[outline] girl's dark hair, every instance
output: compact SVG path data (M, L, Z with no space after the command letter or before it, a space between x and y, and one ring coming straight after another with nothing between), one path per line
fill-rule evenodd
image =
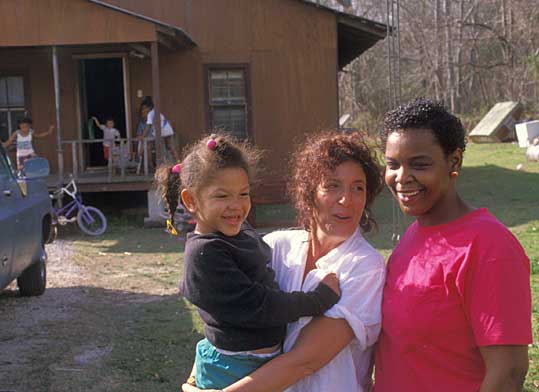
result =
M184 152L181 164L181 170L179 174L172 173L172 168L176 165L171 163L165 163L156 170L155 179L158 193L165 201L170 213L171 223L174 224L174 213L178 205L181 191L186 188L195 194L218 177L217 170L231 168L241 168L248 174L249 182L253 180L260 155L259 151L245 142L239 142L227 135L211 135L187 147ZM215 139L216 146L213 150L207 146L210 139Z
M382 130L380 134L384 150L389 136L392 132L401 132L411 129L424 129L431 130L444 152L446 156L459 148L464 151L466 146L466 133L460 120L446 109L442 103L426 98L421 97L416 99L388 112L385 116Z
M347 162L354 162L361 166L366 176L366 205L359 225L365 233L376 227L376 222L373 217L371 209L374 199L381 191L383 186L382 173L374 148L369 145L365 134L357 132L345 134L341 132L332 131L306 137L304 142L298 146L291 160L291 176L288 186L289 195L294 202L298 215L298 222L306 230L311 232L315 208L315 197L318 187L326 176L331 173L341 164Z
M145 96L142 101L140 105L140 111L143 109L141 108L145 106L151 109L152 109L154 108L154 104L153 99L151 96Z
M19 119L17 123L19 127L22 124L27 124L31 125L33 124L33 120L29 117L24 117L20 119Z

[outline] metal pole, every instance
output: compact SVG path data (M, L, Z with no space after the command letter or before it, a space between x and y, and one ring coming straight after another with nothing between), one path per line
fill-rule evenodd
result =
M154 109L154 115L153 126L155 130L156 166L158 166L162 163L163 151L163 141L161 135L161 123L160 100L160 78L159 67L158 46L158 42L151 42L152 82Z
M61 140L62 131L61 122L61 114L60 110L61 106L60 89L59 66L58 57L57 46L53 46L52 49L53 73L54 79L55 101L56 117L56 130L57 142L58 164L58 182L61 187L63 185L64 177L64 165L63 152Z

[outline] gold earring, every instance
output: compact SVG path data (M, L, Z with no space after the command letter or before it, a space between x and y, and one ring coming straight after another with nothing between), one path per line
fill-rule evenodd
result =
M455 178L459 176L459 172L457 171L453 171L450 173L451 177L455 177Z
M369 215L368 211L365 210L364 212L361 220L362 220L364 225L368 225L369 223Z

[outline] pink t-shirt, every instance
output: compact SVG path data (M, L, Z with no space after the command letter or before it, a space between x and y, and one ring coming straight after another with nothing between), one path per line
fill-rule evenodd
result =
M382 330L376 353L375 392L431 392L478 392L485 374L485 367L478 346L499 345L526 345L532 342L531 313L530 264L520 244L510 232L485 209L478 209L450 223L436 226L422 227L416 222L410 226L390 258L382 307Z

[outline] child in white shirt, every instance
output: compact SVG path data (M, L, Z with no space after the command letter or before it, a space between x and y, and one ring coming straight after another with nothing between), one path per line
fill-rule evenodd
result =
M103 132L103 137L104 141L103 142L104 157L108 162L110 155L110 149L113 147L114 139L118 139L121 138L120 132L113 126L115 126L114 119L111 117L106 118L105 125L101 124L96 117L91 117L95 123Z
M14 132L11 135L7 141L2 143L3 148L7 148L15 142L17 147L16 158L17 156L17 170L24 170L24 162L29 159L37 156L33 147L33 138L42 138L47 136L54 131L55 126L51 124L47 132L35 132L32 128L33 121L29 116L18 120L18 129Z

